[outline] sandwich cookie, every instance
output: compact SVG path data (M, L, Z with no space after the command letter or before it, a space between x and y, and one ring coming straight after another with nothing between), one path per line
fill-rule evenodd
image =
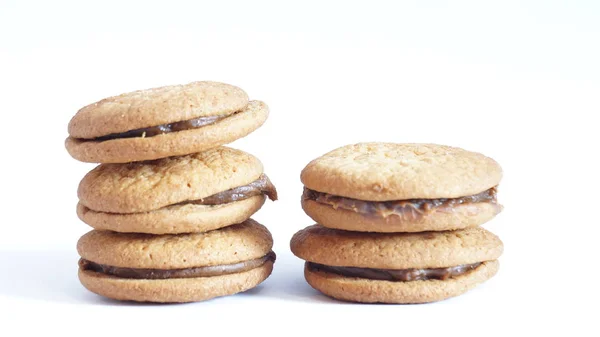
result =
M266 279L271 273L276 256L272 251L273 240L267 228L250 219L243 223L206 233L171 235L128 234L94 230L81 237L77 245L77 249L81 257L79 264L79 279L87 289L97 294L113 299L146 302L187 302L200 301L241 292L254 287Z
M246 93L241 89L231 85L215 82L195 82L184 85L168 86L132 92L104 99L80 109L70 122L68 128L69 136L66 140L66 147L71 156L83 162L106 163L123 163L135 161L150 160L199 152L225 144L247 135L262 125L268 117L268 107L262 101L249 101Z
M481 154L449 146L430 144L363 143L341 147L310 162L301 172L301 179L305 187L302 199L302 208L316 222L327 227L354 231L373 232L411 232L453 230L481 225L496 216L502 209L496 199L496 188L502 178L502 170L497 162Z
M438 301L462 294L495 275L499 267L497 259L502 253L503 245L498 237L484 229L477 227L454 231L411 233L363 233L337 230L315 225L295 233L291 241L291 250L298 257L305 260L305 278L312 287L331 297L348 301L372 303L422 303Z
M171 234L209 231L244 221L261 208L267 196L272 200L278 199L276 189L264 173L262 163L255 157L242 151L225 147L220 147L203 152L184 156L167 158L151 161L122 164L101 164L87 174L79 184L77 214L82 221L97 229L121 232L134 232L156 234Z

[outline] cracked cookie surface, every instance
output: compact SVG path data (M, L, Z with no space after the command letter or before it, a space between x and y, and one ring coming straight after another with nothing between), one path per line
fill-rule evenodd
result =
M273 244L272 236L267 228L252 219L248 219L243 223L204 233L199 233L172 235L158 235L123 233L93 230L81 237L77 245L77 249L80 256L85 259L96 263L118 267L133 268L164 269L174 269L216 265L230 264L262 257L271 251Z
M317 191L350 198L373 201L384 201L422 198L426 199L455 198L476 194L498 185L502 175L502 169L496 161L479 153L467 151L459 148L433 144L359 143L338 148L310 162L301 172L301 180L307 188Z
M248 103L248 95L241 89L235 86L223 83L204 81L200 81L187 84L166 86L136 91L106 98L81 108L71 120L68 127L69 135L75 138L90 139L116 133L163 124L187 120L198 117L229 114L243 109Z
M317 225L312 225L296 233L291 240L291 249L294 254L304 260L326 265L337 266L394 269L425 268L440 268L472 263L495 260L502 254L503 244L497 236L482 228L478 227L454 231L410 233L364 233L336 230Z
M269 114L268 106L263 102L257 100L249 101L247 94L240 88L227 84L215 82L195 82L184 85L177 85L141 90L107 98L80 109L70 122L68 128L69 136L65 141L65 147L72 157L83 162L100 163L124 163L147 160L152 160L204 151L228 143L245 136L257 129L265 122Z
M242 151L225 147L221 147L211 150L186 156L165 158L153 161L138 162L126 164L101 164L86 175L80 183L78 191L79 200L81 204L93 210L114 213L133 213L150 211L185 201L201 199L232 188L249 184L259 178L263 171L262 163L255 157Z

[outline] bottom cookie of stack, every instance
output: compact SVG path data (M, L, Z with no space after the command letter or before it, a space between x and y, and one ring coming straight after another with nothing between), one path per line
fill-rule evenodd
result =
M81 258L79 265L79 279L87 289L97 294L113 299L146 302L187 302L202 301L221 296L230 295L253 288L266 279L271 274L276 255L272 251L273 240L268 230L250 218L243 223L204 233L169 235L130 234L94 230L86 234L79 240L77 248Z
M316 225L305 228L295 234L291 241L292 252L297 256L307 261L305 265L305 278L312 287L331 297L347 301L371 303L424 303L442 300L462 294L495 275L499 267L498 257L502 254L503 246L499 238L485 229L479 228L440 232L404 233L363 233L335 230Z

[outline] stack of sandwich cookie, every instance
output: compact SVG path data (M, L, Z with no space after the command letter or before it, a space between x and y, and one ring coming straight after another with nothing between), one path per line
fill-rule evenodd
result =
M271 250L273 243L269 230L249 218L261 208L267 198L277 200L276 189L264 173L262 164L257 158L245 152L220 145L245 135L261 125L269 114L265 104L257 101L249 102L245 93L240 89L229 85L211 82L196 82L182 86L173 86L140 91L109 98L81 109L69 125L70 136L66 142L67 149L76 159L103 163L84 176L79 186L77 212L80 219L95 229L79 239L78 248L80 256L79 277L83 285L91 291L113 299L160 302L182 302L199 301L240 292L256 286L270 275L275 258Z
M495 161L481 154L447 146L427 144L363 143L340 148L310 162L302 172L301 179L305 187L302 199L303 210L318 224L300 231L292 238L291 248L295 255L305 260L305 276L310 285L328 295L339 299L360 302L405 303L420 303L436 301L459 295L492 277L498 270L498 258L502 252L502 242L493 234L478 226L490 220L502 210L496 199L496 188L502 177L502 170Z

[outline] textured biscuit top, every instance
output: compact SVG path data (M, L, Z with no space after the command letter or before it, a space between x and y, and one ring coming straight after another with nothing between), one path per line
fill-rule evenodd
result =
M231 85L215 82L193 82L185 85L174 85L136 91L107 98L84 107L79 110L69 123L68 130L70 136L76 138L94 138L114 133L121 133L131 130L187 120L204 116L229 114L243 109L248 103L248 95L241 89Z
M169 235L132 234L93 230L81 237L77 245L78 254L83 258L96 263L119 267L159 269L174 269L229 264L255 259L266 255L272 249L273 241L270 233L264 226L251 219L240 224L204 233Z
M383 201L422 198L430 199L443 198L454 198L477 194L499 184L503 172L497 162L481 154L454 147L431 144L359 143L338 148L310 162L302 171L301 178L304 185L312 190L356 199L374 201Z
M220 147L208 151L179 157L172 157L151 161L122 164L101 164L87 174L79 184L78 195L81 203L92 210L113 213L133 213L153 210L177 203L192 200L197 200L236 187L246 185L256 180L263 172L263 167L260 161L255 157L242 151L226 147Z
M478 227L455 231L410 233L362 233L330 229L319 225L315 225L306 228L295 234L291 241L291 250L297 256L305 260L326 265L356 267L390 269L427 268L438 268L494 260L502 254L503 244L497 236L487 230Z

